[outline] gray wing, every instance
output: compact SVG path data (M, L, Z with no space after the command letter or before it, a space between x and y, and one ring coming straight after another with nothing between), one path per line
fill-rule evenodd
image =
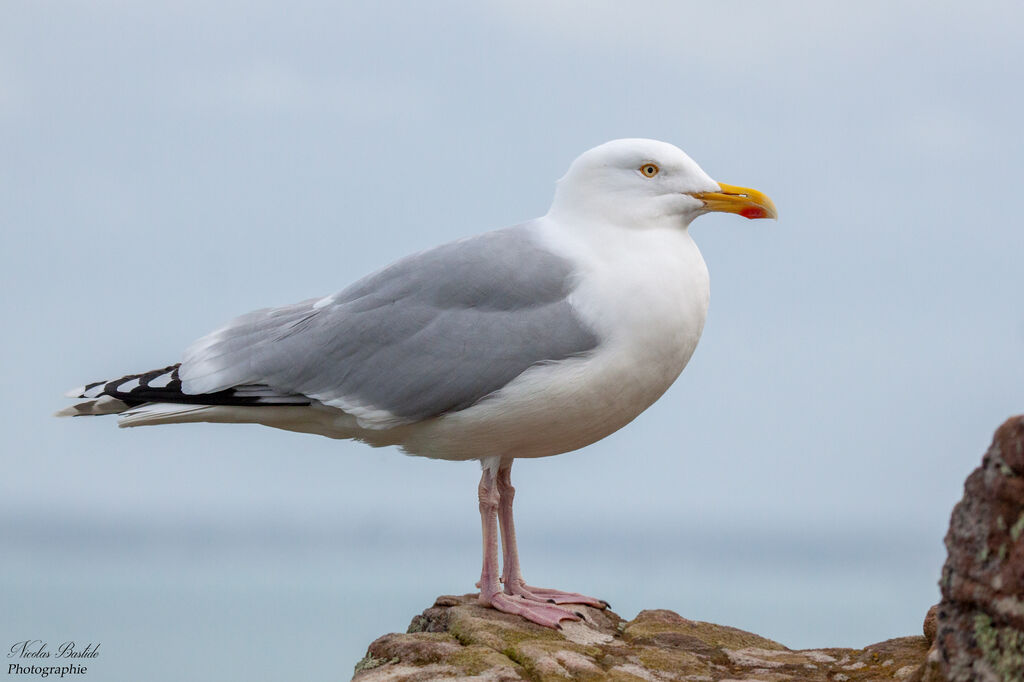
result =
M240 385L266 385L282 393L303 394L351 413L370 424L392 426L463 409L504 386L532 365L580 355L597 347L598 339L578 318L567 299L574 285L570 262L540 247L524 225L483 234L410 256L325 299L248 313L195 343L186 352L180 371L185 393L208 393Z

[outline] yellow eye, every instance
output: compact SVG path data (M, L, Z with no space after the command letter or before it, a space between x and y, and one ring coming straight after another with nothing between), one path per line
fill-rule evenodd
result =
M641 173L647 177L653 177L658 174L660 169L656 164L652 163L646 163L640 167Z

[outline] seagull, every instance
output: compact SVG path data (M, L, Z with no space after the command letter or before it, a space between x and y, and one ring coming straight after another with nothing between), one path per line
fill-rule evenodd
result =
M548 214L532 221L462 239L406 257L329 296L248 313L192 343L178 364L75 388L66 395L84 400L57 413L58 417L118 414L120 427L198 422L249 423L402 449L407 454L451 461L479 460L482 470L478 491L483 550L479 603L550 628L583 617L571 604L607 608L608 602L581 594L527 585L520 567L513 518L512 465L515 459L546 457L580 449L624 427L658 399L684 370L701 337L710 298L707 266L687 229L694 219L709 212L733 213L751 219L778 217L773 202L759 191L715 182L677 146L649 139L618 139L580 154L559 181ZM499 532L503 567L499 574Z

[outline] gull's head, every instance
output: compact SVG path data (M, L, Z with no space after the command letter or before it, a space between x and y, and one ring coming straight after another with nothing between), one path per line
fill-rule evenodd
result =
M756 190L719 183L713 180L682 149L668 143L646 139L619 139L600 145L580 155L571 165L565 176L559 180L549 216L573 216L638 228L670 225L685 227L699 215L714 211L735 213L748 218L777 218L775 206L769 198Z

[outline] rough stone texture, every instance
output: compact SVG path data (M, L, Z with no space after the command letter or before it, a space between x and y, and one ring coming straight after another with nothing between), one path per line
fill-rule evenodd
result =
M688 620L669 610L644 611L627 623L613 612L577 607L586 617L586 623L564 623L561 631L540 627L517 617L479 606L474 595L438 597L433 606L414 618L407 634L388 634L371 643L366 656L356 667L355 681L414 681L458 678L476 680L591 680L712 682L734 680L849 682L920 679L921 666L929 646L924 636L893 639L858 650L834 648L795 651L768 639L735 628Z
M945 542L948 552L940 583L942 596L937 615L937 636L923 679L929 680L946 678L954 682L973 680L1000 682L1024 680L1024 415L1006 421L996 432L994 439L981 464L966 480L964 496L954 509Z

